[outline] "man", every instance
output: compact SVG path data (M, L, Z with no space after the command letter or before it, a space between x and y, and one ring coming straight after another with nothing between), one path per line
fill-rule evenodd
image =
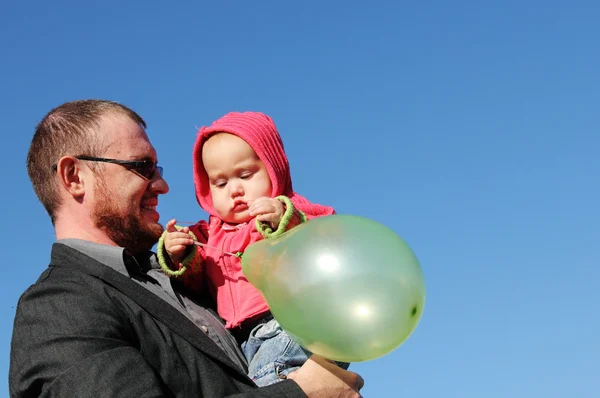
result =
M305 397L357 397L363 382L359 375L343 370L319 357L313 356L305 365L282 382L259 389L245 374L245 361L234 340L212 312L174 289L168 277L160 272L154 254L149 251L163 232L156 209L159 195L168 193L168 186L157 163L157 155L145 132L145 121L130 108L108 101L88 100L66 103L52 110L38 125L27 158L28 171L37 196L49 214L55 229L57 240L53 246L50 265L35 284L24 293L18 304L12 339L9 378L10 394L14 397L50 396L79 397L87 396L128 397Z

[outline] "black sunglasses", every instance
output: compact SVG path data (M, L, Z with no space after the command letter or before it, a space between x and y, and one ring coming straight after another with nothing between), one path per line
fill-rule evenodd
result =
M81 160L88 161L103 162L117 164L125 167L146 179L149 180L153 178L156 170L162 178L163 174L163 168L156 163L150 160L143 160L133 161L121 160L106 158L102 158L87 156L77 156L74 158ZM53 165L53 169L56 170L58 165Z

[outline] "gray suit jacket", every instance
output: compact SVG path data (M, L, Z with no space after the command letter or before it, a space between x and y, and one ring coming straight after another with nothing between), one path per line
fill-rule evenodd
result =
M205 397L305 397L298 384L289 380L264 388L257 388L238 366L232 362L218 346L181 313L134 281L68 246L54 244L50 267L42 274L38 281L23 294L18 304L11 346L9 381L11 397Z

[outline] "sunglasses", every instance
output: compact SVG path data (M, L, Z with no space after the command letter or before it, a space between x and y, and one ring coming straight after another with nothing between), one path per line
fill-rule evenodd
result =
M75 158L79 160L110 163L117 164L123 166L142 177L148 180L152 179L157 171L161 178L163 175L163 168L156 163L150 160L144 160L132 161L93 157L89 156L76 156ZM53 165L53 169L57 170L57 165Z

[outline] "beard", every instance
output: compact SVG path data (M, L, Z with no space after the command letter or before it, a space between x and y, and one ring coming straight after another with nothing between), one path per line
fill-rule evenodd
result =
M154 244L158 241L164 230L163 226L157 223L149 224L142 220L141 209L131 209L124 217L118 207L114 205L109 194L109 190L103 180L97 180L96 192L98 193L98 201L93 216L94 222L97 228L101 230L114 242L119 246L123 247L132 255L140 253L151 249Z

